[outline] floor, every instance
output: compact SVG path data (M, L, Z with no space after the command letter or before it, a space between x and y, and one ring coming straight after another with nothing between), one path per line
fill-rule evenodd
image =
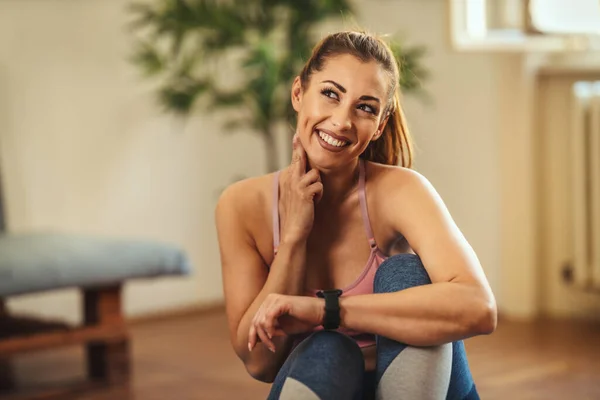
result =
M221 311L206 315L191 315L136 324L132 326L134 369L133 381L129 389L99 389L79 395L44 396L45 399L117 400L198 399L265 399L270 386L250 379L229 345L225 316ZM563 321L540 321L533 323L501 321L496 332L489 336L473 338L465 341L470 363L482 399L600 399L600 324ZM46 385L66 379L82 377L82 352L78 349L63 349L19 356L16 363L18 376L23 385Z

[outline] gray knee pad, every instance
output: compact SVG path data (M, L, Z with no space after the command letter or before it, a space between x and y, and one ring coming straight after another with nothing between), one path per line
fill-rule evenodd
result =
M450 381L452 365L452 343L439 346L429 347L407 347L391 362L379 382L376 393L376 400L382 400L416 399L423 400L446 400Z

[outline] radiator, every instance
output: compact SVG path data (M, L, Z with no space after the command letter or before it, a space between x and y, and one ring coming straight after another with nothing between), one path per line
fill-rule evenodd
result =
M573 86L572 132L570 136L572 196L573 246L573 264L574 280L577 285L589 289L600 289L600 81L595 82L576 82Z

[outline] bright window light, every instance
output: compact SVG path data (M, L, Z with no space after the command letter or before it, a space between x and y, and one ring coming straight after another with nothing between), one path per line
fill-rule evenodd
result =
M537 30L543 33L558 34L600 34L600 0L530 0L529 7L529 11L532 25Z
M486 36L487 30L487 23L486 0L470 0L467 8L466 9L466 18L467 28L468 34L472 37L477 38L481 38Z

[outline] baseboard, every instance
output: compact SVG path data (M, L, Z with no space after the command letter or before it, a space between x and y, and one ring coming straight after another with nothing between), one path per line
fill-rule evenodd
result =
M137 316L130 317L126 318L129 325L136 325L168 319L202 315L207 315L217 313L225 313L225 303L221 300L212 302L192 305L163 311L152 312Z

